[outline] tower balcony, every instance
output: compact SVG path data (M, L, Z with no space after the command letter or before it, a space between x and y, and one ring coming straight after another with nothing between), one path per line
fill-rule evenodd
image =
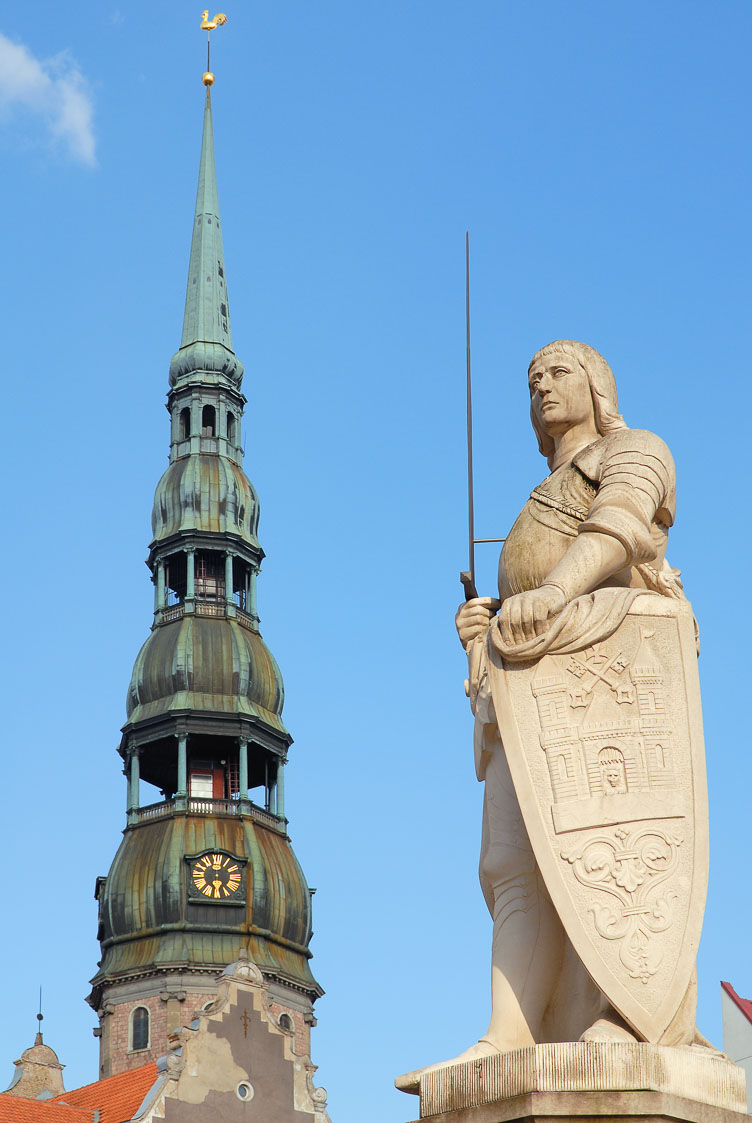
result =
M194 796L177 796L151 805L130 808L128 812L128 827L134 827L157 820L178 815L207 816L218 818L247 818L260 825L283 835L287 834L287 819L261 807L246 798L198 798Z
M211 618L235 618L240 625L252 632L258 632L259 626L258 617L246 611L234 603L221 602L215 603L196 599L192 601L183 601L158 610L155 615L155 626L172 623L188 615Z

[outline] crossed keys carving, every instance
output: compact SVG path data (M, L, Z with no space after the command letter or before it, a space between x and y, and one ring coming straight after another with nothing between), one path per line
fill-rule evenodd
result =
M605 939L620 942L619 958L631 977L647 984L660 965L664 954L654 936L667 930L673 921L672 906L679 893L659 888L674 874L678 864L678 849L682 841L678 835L652 827L642 827L629 833L621 827L611 835L601 834L567 851L561 850L561 857L572 865L575 877L583 886L601 891L612 898L608 904L595 903L588 906L597 932Z
M614 692L618 704L631 704L634 700L634 689L632 685L619 683L619 678L629 665L620 651L611 657L602 651L602 644L595 644L581 653L579 658L572 657L566 669L579 680L579 685L569 691L570 703L572 708L585 707L589 704L591 693L599 681L604 683Z

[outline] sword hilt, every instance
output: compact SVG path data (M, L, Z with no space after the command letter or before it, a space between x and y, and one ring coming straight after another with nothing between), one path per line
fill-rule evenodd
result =
M478 594L472 573L468 571L464 571L460 573L460 580L464 590L465 596L465 600L467 601L478 598Z

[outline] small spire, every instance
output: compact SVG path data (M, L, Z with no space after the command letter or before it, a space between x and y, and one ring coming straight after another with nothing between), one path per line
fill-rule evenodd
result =
M37 1031L35 1038L35 1045L43 1045L42 1024L44 1016L42 1012L42 987L40 984L39 993L39 1010L36 1016L38 1023Z
M243 369L233 350L214 153L211 90L207 85L204 113L201 154L181 345L171 363L171 384L198 370L222 372L239 385Z
M221 343L232 351L232 341L227 293L214 152L211 94L208 88L205 103L202 143L194 225L181 347L200 340Z

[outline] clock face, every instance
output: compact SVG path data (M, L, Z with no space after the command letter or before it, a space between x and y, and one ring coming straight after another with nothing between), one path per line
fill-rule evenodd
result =
M242 873L241 864L233 858L223 853L213 852L202 856L190 863L190 874L192 885L197 893L208 900L226 900L226 899L240 896L242 884Z

